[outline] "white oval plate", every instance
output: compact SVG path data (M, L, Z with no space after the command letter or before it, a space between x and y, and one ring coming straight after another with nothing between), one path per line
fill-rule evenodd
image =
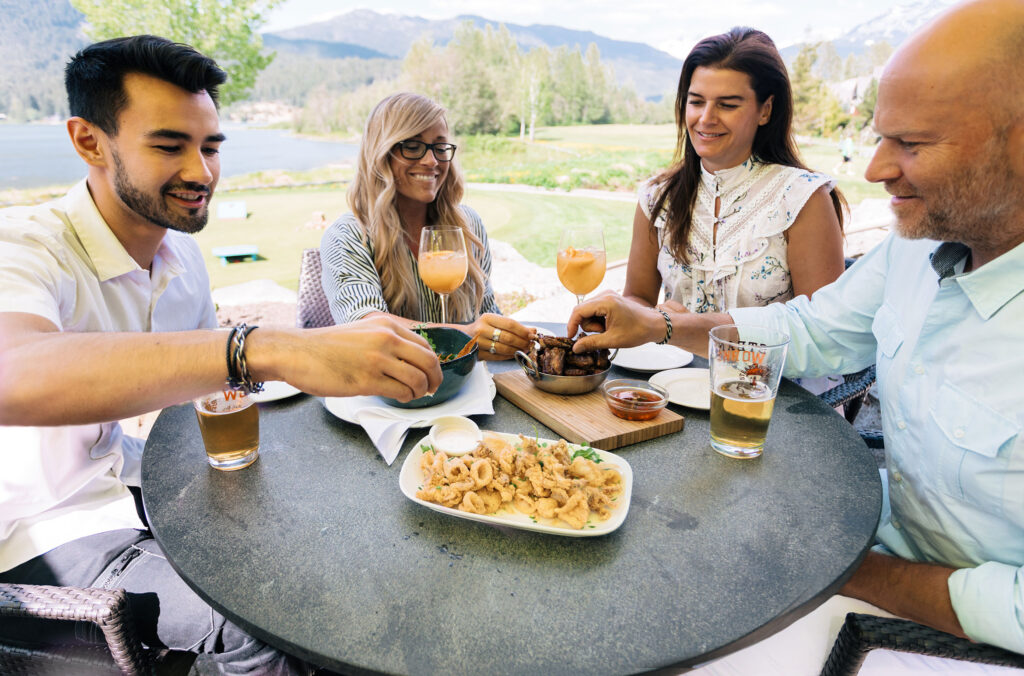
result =
M710 393L709 370L705 368L681 368L662 371L651 376L649 382L660 386L666 389L671 403L692 408L706 410L710 409Z
M449 400L437 405L411 409L406 409L390 406L382 398L374 396L326 397L322 399L325 408L334 415L347 422L359 424L358 415L361 410L371 407L387 409L388 413L394 417L412 421L411 427L429 427L435 418L446 415L472 415L476 414L472 409L478 408L479 399L474 399L474 392L488 392L492 401L496 395L496 388L491 375L483 362L478 362L460 392ZM486 380L486 384L481 384L479 380Z
M564 526L553 525L559 520L538 518L535 522L531 517L512 508L503 508L494 514L488 515L473 514L419 499L414 494L422 487L424 477L420 468L420 458L424 449L430 447L430 437L424 437L408 453L402 466L399 479L402 492L411 500L432 510L452 516L482 522L493 525L509 527L571 537L585 537L605 535L617 529L624 521L630 505L633 477L630 465L620 456L597 449L593 449L603 461L615 466L623 477L623 491L615 501L610 517L603 521L589 521L579 530ZM518 435L490 432L515 443L519 443ZM539 439L539 442L558 443L548 439ZM569 448L578 449L579 445L571 444Z
M301 390L283 381L269 381L265 382L263 391L255 395L251 396L258 403L275 401L299 394Z
M670 345L661 345L654 343L648 343L637 347L620 349L612 362L617 366L633 370L645 372L655 372L679 368L688 364L693 360L693 354L680 348Z

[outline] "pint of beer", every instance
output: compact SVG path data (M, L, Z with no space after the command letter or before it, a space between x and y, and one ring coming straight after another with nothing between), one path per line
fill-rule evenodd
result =
M224 389L195 399L194 404L209 464L219 470L234 470L243 468L253 463L258 458L259 440L258 406L245 390Z
M789 337L779 331L753 326L724 325L711 330L709 338L709 355L711 398L710 421L711 446L718 452L733 458L754 458L762 454L789 342Z

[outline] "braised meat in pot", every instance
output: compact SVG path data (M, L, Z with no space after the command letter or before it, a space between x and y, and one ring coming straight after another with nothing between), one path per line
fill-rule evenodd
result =
M563 376L583 376L590 375L607 370L610 366L609 351L605 349L578 354L571 352L576 340L564 337L539 336L531 348L529 355L535 362L542 373Z

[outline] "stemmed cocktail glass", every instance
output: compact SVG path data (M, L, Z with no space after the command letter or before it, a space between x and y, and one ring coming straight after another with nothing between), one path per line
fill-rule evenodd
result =
M602 227L586 227L563 230L558 250L556 263L558 276L561 282L577 299L577 303L582 303L585 295L596 289L603 279L606 271L606 254Z
M465 281L468 269L468 260L464 235L461 228L448 226L438 227L424 227L421 232L418 259L418 272L424 284L440 296L441 303L442 323L447 323L447 297Z

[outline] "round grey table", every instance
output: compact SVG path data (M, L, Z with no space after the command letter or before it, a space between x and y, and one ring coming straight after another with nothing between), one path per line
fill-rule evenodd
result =
M426 430L412 429L395 464L387 467L360 427L336 419L318 399L304 395L261 406L261 453L255 465L232 473L209 468L191 404L165 409L151 431L143 459L143 499L152 529L175 569L211 605L256 636L312 662L344 673L473 674L618 674L695 665L733 651L775 633L822 603L848 578L870 546L880 511L881 487L876 462L851 426L814 396L784 380L761 459L734 461L710 450L707 412L673 407L687 418L682 432L615 450L633 467L634 485L629 513L619 530L602 537L570 538L486 525L434 512L406 499L399 489L399 466ZM494 415L475 417L483 429L557 436L498 395ZM514 363L499 363L491 371L514 367ZM637 374L616 370L610 377Z

